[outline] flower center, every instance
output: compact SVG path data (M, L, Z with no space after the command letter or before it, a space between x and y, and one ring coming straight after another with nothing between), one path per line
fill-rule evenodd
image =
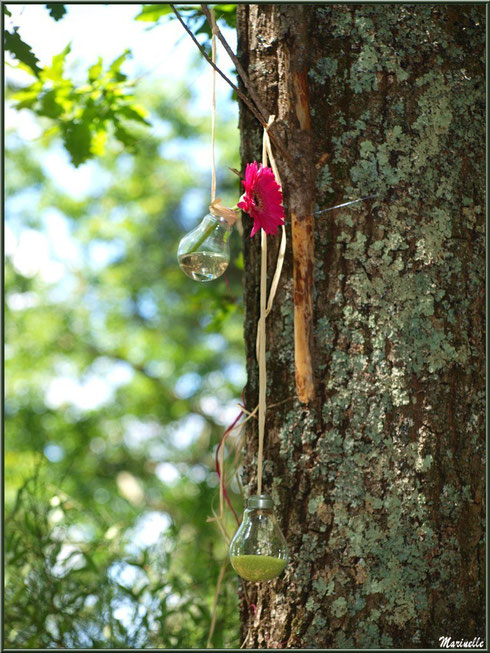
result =
M259 211L263 209L262 199L260 195L258 193L254 192L253 195L253 200L256 207Z

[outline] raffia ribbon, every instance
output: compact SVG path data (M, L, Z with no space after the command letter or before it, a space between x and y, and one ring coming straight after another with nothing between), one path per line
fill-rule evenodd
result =
M257 493L262 494L263 456L263 447L265 431L265 420L267 408L266 397L267 381L266 358L266 318L271 310L278 285L283 265L286 246L286 229L282 225L282 234L276 267L271 286L268 301L266 297L267 291L267 234L261 228L261 265L260 288L260 315L258 324L256 349L259 368L259 403L258 424L259 430L257 464ZM275 115L271 115L263 134L262 164L266 166L269 158L277 183L282 186L276 163L272 151L268 131L275 119Z
M212 165L211 205L215 201L216 195L216 177L215 154L215 135L216 113L216 71L214 67L212 69L212 108L211 141ZM216 64L216 24L215 19L214 10L211 6L210 10L212 33L211 43L212 47L212 60L213 64Z

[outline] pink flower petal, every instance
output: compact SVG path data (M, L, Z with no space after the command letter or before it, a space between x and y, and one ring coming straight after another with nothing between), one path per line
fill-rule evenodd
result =
M274 235L277 231L278 226L284 224L284 209L282 205L283 196L280 188L276 181L272 170L268 167L253 163L247 165L243 183L245 191L237 206L250 215L255 220L251 233L251 238L262 227L267 234Z

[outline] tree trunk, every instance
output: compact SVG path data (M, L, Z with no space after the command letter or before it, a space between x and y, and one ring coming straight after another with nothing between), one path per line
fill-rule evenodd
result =
M238 5L238 56L266 108L277 117L277 134L282 136L292 160L277 157L284 188L288 245L279 291L267 323L268 406L264 455L264 490L274 497L278 518L290 546L291 562L281 578L263 584L244 583L241 606L244 648L437 648L443 635L454 639L484 637L484 179L484 83L485 5L393 4L364 5ZM254 349L259 308L260 236L250 239L250 220L244 220L244 291L248 381L245 398L249 410L258 403L258 371ZM305 337L312 362L313 400L298 400L294 360L294 302L312 304L312 332ZM262 128L242 104L240 121L242 165L261 158ZM315 253L312 278L294 292L292 245ZM250 495L256 492L257 424L250 425L242 478ZM269 237L268 281L272 278L280 237ZM369 194L378 197L311 217L313 213Z

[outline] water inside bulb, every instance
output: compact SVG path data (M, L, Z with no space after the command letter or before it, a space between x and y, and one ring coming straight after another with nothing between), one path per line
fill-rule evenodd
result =
M208 252L194 252L196 253L185 254L179 258L179 265L186 275L195 280L203 282L215 279L222 275L228 265L228 259L220 254Z
M273 509L272 499L267 495L254 495L248 499L242 522L232 540L229 551L231 564L238 575L246 580L256 582L267 581L279 576L288 564L288 550L287 543L276 519Z
M184 273L195 281L204 282L213 280L221 276L227 269L230 257L229 239L233 227L224 219L207 214L203 219L199 226L184 236L178 245L178 258L179 264Z

